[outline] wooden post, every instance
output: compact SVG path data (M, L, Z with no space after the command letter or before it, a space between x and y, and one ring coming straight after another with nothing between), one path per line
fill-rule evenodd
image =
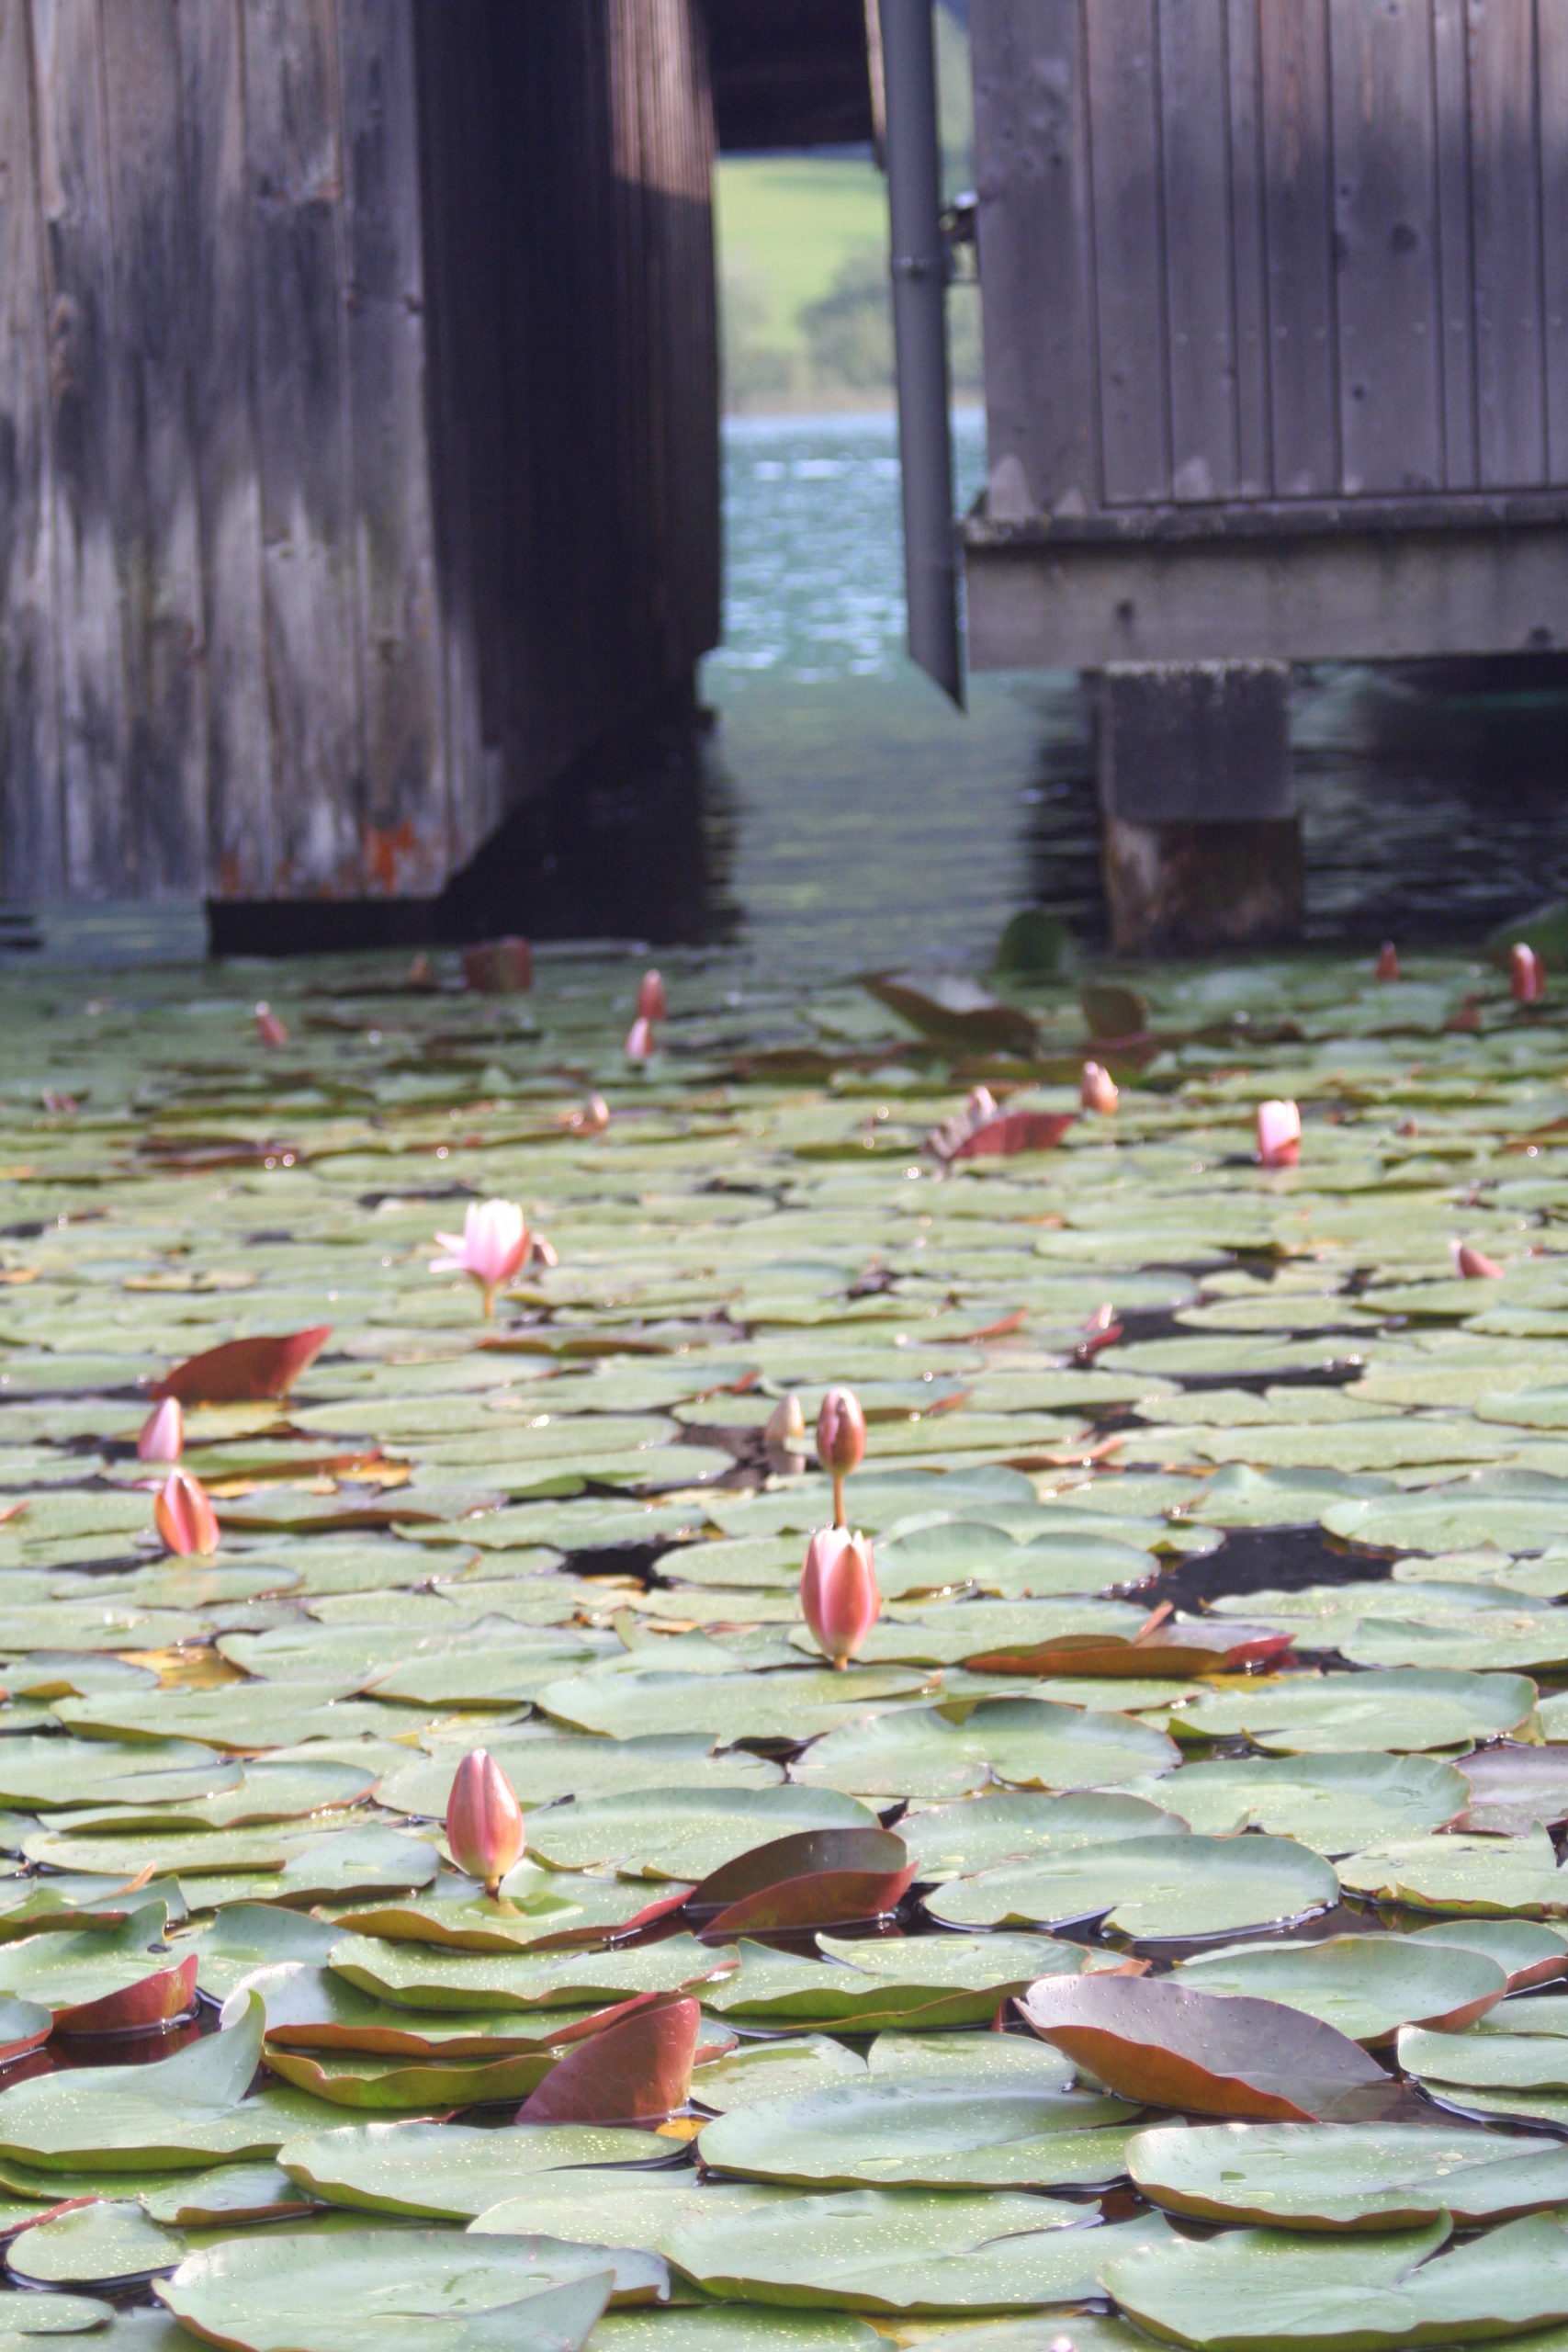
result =
M1104 870L1114 950L1120 954L1179 954L1286 943L1301 937L1303 911L1302 842L1290 763L1287 664L1272 662L1114 665L1099 673L1096 731Z

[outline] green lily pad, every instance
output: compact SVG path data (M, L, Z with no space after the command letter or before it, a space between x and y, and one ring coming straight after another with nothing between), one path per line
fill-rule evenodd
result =
M1179 1965L1179 1980L1199 1991L1261 1997L1299 2008L1370 2047L1391 2040L1399 2028L1411 2023L1469 2024L1504 1996L1507 1980L1504 1969L1493 1959L1449 1945L1398 1936L1348 1935L1307 1943L1237 1946L1192 1957Z
M649 1788L711 1790L760 1789L775 1785L783 1777L780 1766L739 1750L716 1754L707 1734L668 1733L621 1741L590 1737L553 1738L490 1732L479 1741L505 1772L525 1809L544 1805L569 1795L582 1799L629 1792ZM411 1762L382 1781L378 1801L393 1811L428 1817L444 1817L461 1749L442 1746L424 1759Z
M1551 2139L1504 2138L1485 2131L1428 2125L1226 2123L1135 2133L1128 2148L1128 2167L1140 2192L1166 2210L1207 2222L1269 2223L1277 2229L1389 2231L1413 2228L1448 2215L1461 2226L1504 2220L1563 2202L1568 2176L1568 2146Z
M1468 1799L1469 1786L1453 1766L1432 1757L1365 1751L1306 1757L1253 1758L1185 1765L1175 1780L1148 1782L1145 1793L1201 1833L1229 1835L1252 1827L1295 1839L1331 1859L1380 1839L1441 1826L1456 1819Z
M1108 2183L1123 2172L1128 2122L1138 2110L1121 2101L1088 2093L989 2083L977 2101L972 2077L919 2076L845 2084L749 2106L705 2125L697 2143L704 2164L721 2173L813 2188L885 2187L1030 2188Z
M1294 1754L1321 1754L1381 1747L1389 1751L1416 1751L1466 1746L1476 1740L1517 1732L1530 1721L1535 1701L1535 1685L1519 1676L1425 1669L1396 1669L1354 1675L1261 1679L1254 1687L1203 1694L1171 1710L1170 1725L1181 1736L1221 1738L1246 1736L1261 1747Z
M662 2270L656 2258L528 2237L476 2241L447 2232L368 2230L334 2236L285 2229L233 2240L190 2256L158 2290L170 2310L197 2333L250 2352L289 2352L306 2340L320 2352L479 2352L505 2345L521 2352L571 2352L584 2343L612 2289L633 2300L649 2300L659 2292Z
M1040 1937L1015 1936L900 1938L885 1942L818 1935L816 1940L830 1965L741 1939L739 1970L720 1984L703 1988L704 2005L716 2015L750 2025L784 2026L804 2021L859 2032L879 2032L890 2025L928 2028L987 2024L1006 1996L1041 1976L1075 1971L1086 1963L1082 1948Z
M1366 1849L1338 1865L1345 1887L1421 1909L1449 1913L1546 1917L1568 1915L1568 1872L1558 1866L1549 1834L1537 1827L1516 1838L1502 1839L1450 1835L1395 1841Z
M1005 2310L1080 2301L1095 2293L1098 2269L1124 2251L1162 2244L1166 2227L1154 2217L1087 2231L1066 2227L1082 2209L1001 2192L988 2196L942 2191L863 2189L799 2197L716 2222L677 2227L660 2241L666 2258L711 2294L757 2303L836 2307L897 2313Z
M314 2196L335 2206L391 2215L465 2221L517 2194L519 2176L592 2166L645 2166L671 2162L671 2143L639 2130L580 2125L519 2125L502 2132L437 2122L351 2124L287 2140L277 2153L280 2167Z
M701 2109L724 2114L759 2101L796 2095L850 2076L863 2076L867 2061L828 2034L795 2033L776 2041L744 2044L719 2059L699 2067L694 2075L692 2098Z
M816 1741L792 1769L795 1780L865 1796L956 1797L996 1782L1058 1791L1096 1789L1163 1772L1176 1762L1179 1751L1164 1735L1113 1711L1086 1710L1031 1697L984 1699L960 1715L937 1707L899 1709L845 1724Z
M1423 2230L1363 2238L1313 2240L1293 2233L1249 2229L1229 2232L1202 2244L1179 2240L1130 2257L1112 2258L1101 2270L1102 2282L1122 2310L1142 2324L1201 2352L1265 2352L1265 2347L1348 2341L1373 2352L1379 2347L1521 2332L1568 2317L1568 2231L1542 2214L1506 2223L1447 2254L1438 2254L1450 2227L1446 2217Z
M653 1671L578 1678L547 1683L536 1694L536 1703L547 1713L580 1729L624 1739L662 1731L673 1721L685 1722L720 1739L802 1738L834 1728L867 1705L917 1695L928 1678L919 1669L894 1666L835 1671L805 1668L765 1675L694 1675Z
M530 1849L538 1859L563 1871L615 1868L625 1875L697 1882L753 1848L799 1830L821 1827L875 1827L876 1816L854 1799L828 1790L787 1786L762 1790L689 1790L655 1786L622 1794L585 1799L536 1815L529 1824Z
M846 2312L712 2305L654 2314L632 2311L606 2313L594 2329L595 2352L881 2352L886 2339Z
M1055 1925L1097 1918L1112 1930L1141 1940L1202 1937L1303 1917L1337 1902L1339 1882L1326 1862L1286 1839L1259 1837L1213 1838L1191 1836L1128 1838L1113 1846L1083 1848L1032 1861L1003 1866L942 1884L923 1899L926 1910L943 1924L963 1926Z
M29 2285L52 2287L81 2282L121 2285L173 2269L186 2253L184 2237L151 2220L138 2202L100 2201L39 2223L13 2241L6 2256L11 2276Z
M197 1955L197 1987L212 2000L224 2001L242 1979L256 1969L290 1962L311 1965L323 1961L343 1933L338 1928L280 1905L241 1903L226 1905L212 1923L193 1940Z
M62 2334L69 2335L101 2330L113 2315L111 2305L94 2298L61 2292L43 2296L11 2293L0 2300L0 2339Z
M1134 1796L1095 1792L1055 1796L1021 1791L1009 1791L906 1814L898 1829L925 1882L974 1873L1007 1862L1087 1846L1102 1846L1122 1838L1186 1834L1188 1826L1173 1813Z
M420 2009L498 2011L574 2007L611 2002L638 1993L682 1991L733 1972L734 1950L701 1944L687 1935L614 1952L504 1953L437 1951L417 1943L390 1944L365 1936L347 1936L332 1950L328 1965L349 1984L396 2005Z

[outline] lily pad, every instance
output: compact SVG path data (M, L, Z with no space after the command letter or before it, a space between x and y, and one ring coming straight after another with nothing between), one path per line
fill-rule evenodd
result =
M560 1870L587 1870L615 1867L626 1874L652 1879L700 1880L739 1856L793 1831L821 1827L875 1827L876 1816L852 1798L826 1790L795 1788L715 1790L655 1787L621 1794L586 1799L536 1815L529 1826L530 1849L537 1858Z
M1461 1914L1553 1917L1568 1915L1568 1871L1559 1866L1548 1832L1537 1827L1518 1837L1506 1839L1450 1835L1395 1841L1368 1849L1339 1865L1345 1887L1422 1909Z
M417 1943L391 1945L366 1936L347 1936L329 1954L329 1967L349 1984L400 2007L452 2012L547 2009L608 2003L638 1993L683 1991L732 1973L734 1955L684 1936L616 1952L527 1954L435 1951Z
M316 2197L336 2206L392 2215L466 2221L518 2193L519 2177L593 2166L646 2166L671 2161L671 2144L640 2130L580 2125L521 2125L501 2132L434 2122L353 2124L285 2141L277 2155L282 2169Z
M1179 1753L1164 1735L1115 1712L1089 1711L1032 1697L984 1699L961 1713L942 1708L906 1708L848 1724L816 1741L792 1769L795 1780L866 1795L955 1796L996 1783L1064 1791L1100 1788L1167 1771Z
M1337 1899L1339 1882L1328 1864L1290 1840L1265 1837L1212 1838L1191 1836L1139 1837L981 1871L943 1884L923 1899L928 1913L949 1926L1057 1925L1098 1919L1113 1931L1144 1940L1210 1937L1252 1926L1272 1926L1327 1907Z
M1466 1804L1470 1786L1452 1764L1426 1755L1355 1751L1309 1757L1258 1757L1185 1765L1175 1781L1148 1782L1145 1793L1203 1833L1229 1835L1252 1827L1295 1839L1328 1858L1347 1854L1379 1839L1440 1827L1455 1820Z
M1078 2092L1044 2090L994 2081L977 2101L973 2078L918 2075L913 2079L867 2080L750 2105L705 2127L697 2144L704 2164L719 2172L813 2188L886 2187L1031 2188L1109 2183L1123 2172L1128 2122L1137 2110L1118 2100Z
M1473 1741L1517 1732L1530 1722L1535 1702L1535 1685L1518 1675L1409 1669L1342 1676L1302 1676L1259 1682L1256 1687L1205 1694L1171 1711L1171 1726L1179 1736L1210 1738L1247 1736L1261 1747L1296 1754L1362 1751L1372 1746L1391 1751L1417 1751L1471 1745Z
M1393 1935L1370 1936L1345 1935L1310 1942L1235 1946L1186 1960L1178 1968L1178 1981L1201 1992L1254 1996L1300 2009L1370 2047L1390 2041L1400 2027L1417 2022L1453 2031L1471 2024L1503 1998L1508 1980L1498 1962L1452 1945Z
M1568 2177L1568 2146L1551 2139L1504 2138L1487 2131L1383 2124L1228 2123L1177 2130L1159 2128L1136 2133L1128 2146L1129 2169L1140 2192L1167 2211L1205 2221L1258 2223L1313 2232L1407 2230L1448 2215L1459 2227L1499 2221L1562 2203Z

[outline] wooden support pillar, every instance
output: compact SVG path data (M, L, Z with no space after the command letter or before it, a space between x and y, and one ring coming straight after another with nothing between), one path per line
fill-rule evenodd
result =
M1290 761L1287 663L1262 662L1111 665L1097 676L1096 732L1104 873L1114 950L1121 955L1202 954L1226 948L1289 943L1301 937L1303 915L1303 853Z

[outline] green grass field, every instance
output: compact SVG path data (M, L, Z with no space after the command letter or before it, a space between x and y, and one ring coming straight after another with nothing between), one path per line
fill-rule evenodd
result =
M757 298L756 333L776 345L793 345L798 341L798 312L827 293L842 264L856 250L886 245L886 185L871 161L768 156L722 159L716 175L718 238L726 270L739 277Z

